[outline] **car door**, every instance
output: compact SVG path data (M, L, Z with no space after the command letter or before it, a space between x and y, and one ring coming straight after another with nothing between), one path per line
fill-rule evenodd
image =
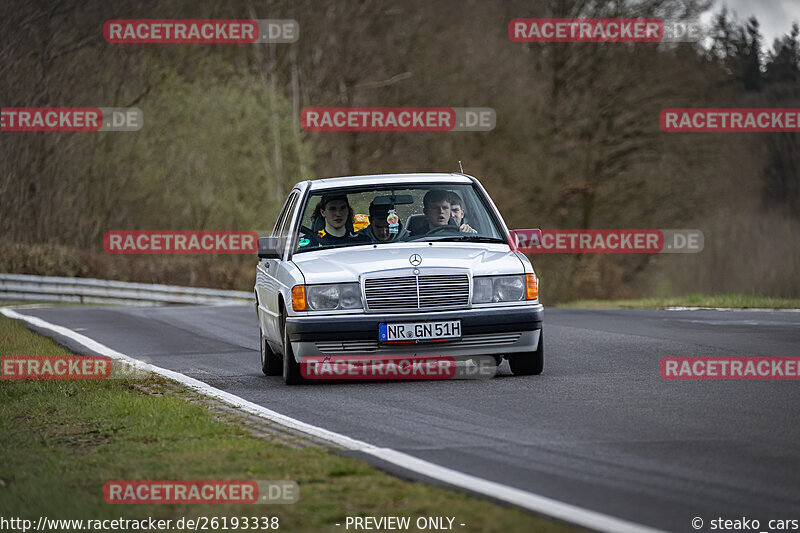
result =
M262 331L272 346L273 350L282 351L282 337L283 333L280 329L280 321L279 296L283 284L278 281L280 268L284 258L280 259L260 259L257 268L256 288L258 300L259 322ZM272 238L283 237L288 237L292 219L300 194L298 190L293 190L289 195L282 209L271 234Z

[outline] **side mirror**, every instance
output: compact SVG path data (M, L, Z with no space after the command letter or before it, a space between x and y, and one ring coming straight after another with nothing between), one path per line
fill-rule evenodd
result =
M285 248L285 239L281 237L262 237L258 239L258 255L259 259L281 259Z
M539 229L521 229L517 230L510 230L510 242L514 251L527 252L536 252L541 245L542 237L542 231Z

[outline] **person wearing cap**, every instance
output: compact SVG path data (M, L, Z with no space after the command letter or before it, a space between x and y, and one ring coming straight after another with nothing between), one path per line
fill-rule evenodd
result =
M312 223L320 217L324 220L324 227L318 230L312 236L318 246L336 246L371 242L368 236L352 232L352 224L353 212L346 195L333 193L323 195L312 216Z
M374 242L390 242L398 240L406 236L408 232L402 226L396 213L394 205L375 205L374 200L369 207L369 225L365 228L359 231L359 233L366 235ZM390 220L395 222L397 231L392 233Z

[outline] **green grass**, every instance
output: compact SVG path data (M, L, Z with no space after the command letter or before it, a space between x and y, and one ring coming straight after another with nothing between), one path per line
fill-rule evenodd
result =
M127 519L229 516L278 516L283 531L343 531L345 516L412 516L412 524L417 516L454 516L461 531L534 531L538 532L579 531L575 527L542 519L451 490L395 478L364 463L319 446L294 448L273 439L254 437L238 426L213 417L208 407L187 401L194 393L143 394L137 385L174 390L176 386L153 375L145 379L73 380L0 380L0 447L3 451L3 466L0 470L0 516L29 518ZM289 505L109 505L103 498L103 484L110 480L148 480L190 479L295 480L300 484L300 502ZM56 355L70 353L47 339L34 334L15 321L0 316L0 354Z
M559 304L559 307L580 308L616 308L651 309L677 306L694 307L752 308L771 308L775 309L788 308L800 308L800 299L778 298L738 294L708 295L697 294L683 297L658 297L627 300L582 300Z

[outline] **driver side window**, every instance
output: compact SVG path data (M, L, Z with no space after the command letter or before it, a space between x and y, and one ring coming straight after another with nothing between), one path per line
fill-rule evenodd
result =
M283 206L277 219L274 227L271 233L271 237L277 237L280 233L281 230L288 211L288 208L292 200L293 194L290 194Z
M289 230L299 194L297 191L293 191L287 199L278 218L271 234L271 238L281 238L279 242L283 243L282 248L284 251L287 242Z
M289 199L287 203L287 207L284 219L279 234L284 239L289 237L289 232L299 194L297 192L293 192Z

